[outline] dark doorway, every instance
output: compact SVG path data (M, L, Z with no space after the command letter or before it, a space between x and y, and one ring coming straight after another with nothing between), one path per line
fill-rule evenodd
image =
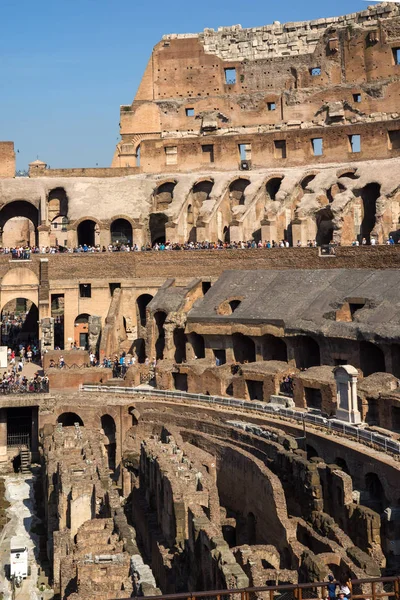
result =
M236 361L242 363L248 362L249 363L255 362L256 356L255 348L255 344L253 340L247 336L240 333L235 333L232 335L232 339L234 355Z
M317 228L316 241L318 246L327 245L331 243L333 239L333 232L334 228L333 223L333 214L330 208L328 207L318 211L316 214L316 220Z
M370 342L364 341L360 341L360 367L363 372L364 377L368 377L367 376L377 372L385 372L385 359L383 351L376 345Z
M316 340L308 336L298 336L296 342L295 352L296 356L296 367L302 369L306 369L311 367L320 365L320 350L319 345Z
M136 301L137 307L137 312L138 322L144 327L146 326L147 322L146 308L149 303L153 298L154 297L149 294L143 294L138 297Z
M173 373L174 385L176 390L187 392L188 390L187 374L181 373Z
M114 245L115 243L132 245L133 235L132 226L128 220L120 218L112 222L110 229L111 235L111 241Z
M193 350L196 358L204 358L205 356L205 345L203 336L194 332L189 334L189 340L192 345Z
M159 311L154 314L154 318L156 327L156 332L157 338L155 343L156 357L157 360L161 360L164 358L165 340L165 334L164 325L167 315L163 311Z
M37 345L39 338L38 324L39 316L38 307L31 301L25 298L17 298L8 302L3 308L1 314L1 340L3 345L7 345L17 351L21 343L25 345Z
M101 426L107 439L106 447L108 459L108 465L109 469L114 471L116 467L116 425L114 419L110 415L106 414L101 417Z
M32 422L32 407L19 407L17 408L7 408L7 447L14 447L23 446L29 448L31 444Z
M63 413L58 417L57 422L63 425L63 427L73 427L77 422L80 426L84 426L84 424L81 418L75 413L71 412L66 412L68 413Z
M166 225L168 218L165 214L161 213L152 213L149 220L149 224L151 243L153 245L156 243L165 243L166 239Z
M276 199L276 195L278 192L281 186L282 180L284 178L278 177L274 177L276 178L271 178L266 184L266 188L267 198L271 200L275 200Z
M287 362L287 347L285 341L281 338L276 337L268 334L263 336L262 341L263 355L263 359L267 361L270 360L275 360Z
M360 237L360 242L364 237L369 245L370 243L370 235L376 223L376 202L380 195L380 185L377 183L369 183L362 189L361 194L363 205L363 219L361 224Z
M246 380L246 384L249 397L250 400L263 400L263 383L262 381L250 380Z
M232 208L233 207L239 205L245 205L245 189L249 186L250 182L249 180L240 178L235 180L230 184L229 189L230 204Z
M183 328L175 328L173 334L175 350L174 358L176 363L181 363L186 360L186 336Z
M226 350L224 349L213 349L213 352L215 357L216 365L219 366L225 364L226 364Z
M304 388L306 404L307 407L319 410L321 410L322 406L322 399L321 390L307 387Z
M83 221L79 224L77 229L78 245L95 246L95 231L96 223L92 220L87 219Z

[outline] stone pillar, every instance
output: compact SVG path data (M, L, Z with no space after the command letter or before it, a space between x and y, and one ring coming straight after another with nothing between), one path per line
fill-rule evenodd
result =
M263 219L261 222L261 237L262 241L270 241L272 244L272 240L277 241L277 227L275 219Z
M243 241L243 223L235 219L230 224L230 238L231 242L237 241L235 242Z
M37 228L38 234L38 242L40 249L43 245L45 247L50 246L50 227L46 225L41 225Z
M334 370L334 374L337 387L337 407L336 418L339 420L354 424L361 424L361 416L358 409L357 398L357 384L358 372L352 365L343 365L335 368Z
M101 328L101 316L91 315L88 320L88 339L89 351L95 353L97 352L99 344L102 326Z
M45 317L40 320L41 340L41 352L42 356L47 350L54 350L54 317Z
M132 239L133 237L132 243L137 245L140 249L144 244L145 246L145 233L144 229L142 225L133 227L132 234Z
M0 464L6 462L7 462L7 409L3 407L0 411Z

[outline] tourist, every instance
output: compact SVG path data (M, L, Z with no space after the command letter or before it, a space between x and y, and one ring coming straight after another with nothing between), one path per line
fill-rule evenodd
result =
M339 599L343 594L343 597L349 600L351 596L351 592L350 587L351 583L349 579L348 579L344 581L341 581L340 585L339 594Z
M59 359L59 369L64 368L65 364L64 357L61 355Z
M327 587L329 600L335 600L336 598L336 589L337 585L338 584L334 583L334 579L333 575L329 575L328 578L329 583L328 583Z

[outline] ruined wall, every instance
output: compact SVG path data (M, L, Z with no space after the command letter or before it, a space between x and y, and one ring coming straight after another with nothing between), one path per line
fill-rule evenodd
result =
M0 143L0 178L4 178L9 177L11 178L15 176L15 171L16 167L15 164L15 160L14 143L5 141Z

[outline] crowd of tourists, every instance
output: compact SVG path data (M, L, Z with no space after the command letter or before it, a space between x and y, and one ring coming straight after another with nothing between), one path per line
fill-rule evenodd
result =
M0 248L0 254L10 254L12 259L29 260L32 254L58 254L62 253L73 254L85 254L119 252L162 251L169 250L208 250L274 248L287 248L292 247L287 239L258 241L252 240L244 241L200 241L196 242L190 241L184 243L174 242L170 240L157 242L140 246L138 244L122 243L116 242L107 246L103 245L94 245L82 244L72 248L68 248L60 246L32 246L21 246L13 248ZM292 246L298 247L317 247L323 245L339 246L340 244L332 242L328 244L319 244L316 239L312 239L303 244L300 240L293 242ZM361 240L353 239L352 246L378 245L377 240L372 237L368 245L366 237ZM396 245L394 237L390 236L385 240L384 245ZM400 243L400 236L397 242Z
M49 378L45 375L41 375L37 371L33 376L29 378L26 376L21 374L14 369L4 372L0 381L0 393L6 394L11 393L32 393L49 392Z

